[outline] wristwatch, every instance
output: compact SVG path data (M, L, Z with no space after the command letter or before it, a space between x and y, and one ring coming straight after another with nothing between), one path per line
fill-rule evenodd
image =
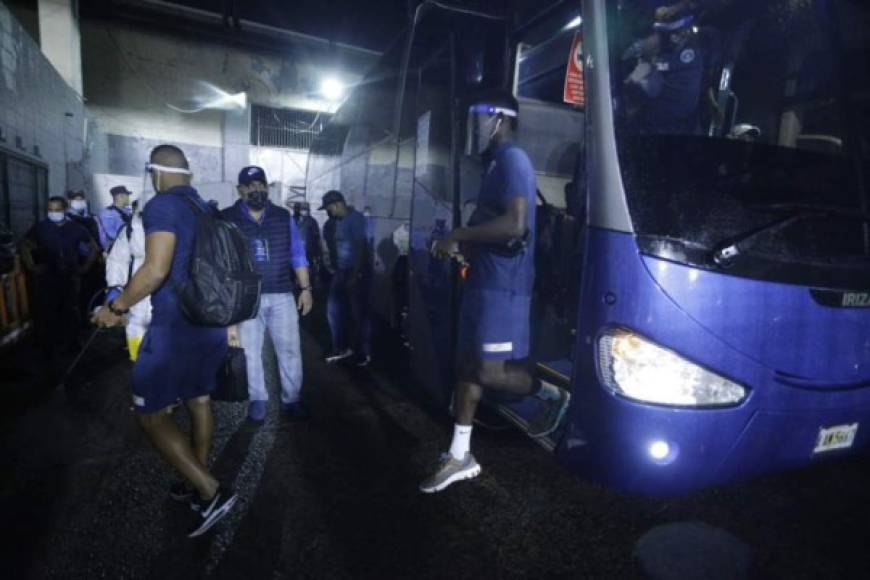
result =
M108 302L107 307L111 313L117 316L123 316L129 313L129 308L125 310L119 310L115 308L114 304L115 300L111 300L113 301Z

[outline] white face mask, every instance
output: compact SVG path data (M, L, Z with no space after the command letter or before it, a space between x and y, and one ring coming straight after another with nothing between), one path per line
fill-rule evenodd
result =
M65 218L65 213L61 211L62 212L48 211L47 214L48 219L54 223L58 223L62 222Z
M79 199L74 199L70 202L70 206L73 211L80 214L84 213L87 209L87 201Z

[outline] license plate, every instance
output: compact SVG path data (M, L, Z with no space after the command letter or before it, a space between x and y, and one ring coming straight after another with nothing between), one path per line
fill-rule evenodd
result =
M825 428L820 428L817 440L816 446L813 452L815 454L838 449L850 448L854 442L858 427L858 423L854 423L847 425L842 425Z

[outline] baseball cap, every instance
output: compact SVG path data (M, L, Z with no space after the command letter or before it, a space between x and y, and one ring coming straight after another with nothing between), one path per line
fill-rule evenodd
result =
M125 187L126 186L120 185L122 186L116 186L110 189L110 193L113 197L117 195L123 194L132 195L132 192Z
M246 186L255 181L259 181L265 184L268 183L264 169L258 166L247 166L240 171L237 184Z
M340 202L345 202L345 199L342 193L336 190L331 190L326 193L322 198L322 204L319 210L323 210L329 205L333 203Z

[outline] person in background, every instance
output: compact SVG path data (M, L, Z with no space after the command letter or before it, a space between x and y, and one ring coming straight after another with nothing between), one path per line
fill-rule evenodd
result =
M221 212L224 218L237 225L248 242L256 270L262 277L262 292L259 311L256 318L244 321L239 326L241 345L245 350L249 388L249 418L256 423L265 420L268 397L266 386L262 352L265 332L269 332L277 357L281 386L281 408L293 420L305 420L309 415L301 397L303 373L298 311L304 316L310 312L313 302L305 249L295 223L287 210L268 201L268 184L265 172L261 167L249 166L240 171L238 179L238 191L240 198L235 204ZM299 291L298 306L294 296L294 281L291 275L291 267L295 275L295 281Z
M92 306L92 301L103 288L105 278L102 258L100 255L89 270L82 275L81 288L79 299L80 319L83 327L87 326ZM90 213L84 191L67 191L68 206L67 215L69 219L85 228L94 242L99 245L100 236L98 222ZM83 257L89 253L91 244L83 244L79 247Z
M88 205L84 191L68 191L67 195L69 207L67 213L70 219L85 228L91 236L95 242L99 242L100 238L98 222L89 212Z
M36 304L33 310L35 319L37 339L49 357L54 357L64 351L72 351L78 346L77 335L80 302L81 276L90 269L99 256L99 249L84 227L68 218L67 201L63 196L49 197L47 217L33 226L26 236L21 246L22 261L26 269L35 276L35 288ZM87 250L83 256L82 247Z
M370 361L370 335L369 302L372 273L370 264L368 236L365 217L352 207L348 206L342 193L333 189L323 196L321 210L326 209L329 219L323 228L332 266L334 270L328 296L327 315L332 337L333 351L324 359L330 364L346 360L357 355L357 366L367 366Z
M305 246L306 255L311 273L312 282L316 282L321 271L323 258L322 253L320 228L317 222L310 214L310 204L307 202L295 202L293 205L293 215L299 234L303 241Z
M184 481L172 486L168 494L176 501L189 501L196 521L187 537L199 537L230 511L237 501L237 495L208 470L208 460L213 438L213 420L209 396L216 384L217 374L227 352L228 329L194 325L184 316L175 287L188 282L193 254L199 210L207 211L207 204L190 184L192 173L184 153L177 146L161 145L152 150L147 166L156 194L144 208L145 256L142 264L120 294L95 313L93 322L104 327L124 325L131 308L147 297L151 296L152 318L132 370L133 402L140 426L163 459L183 476ZM170 412L180 398L191 418L191 440L180 429Z
M137 208L134 212L130 223L123 228L117 237L107 257L105 281L108 288L105 302L110 302L120 295L135 273L141 268L145 258L145 235L141 209ZM128 351L131 361L136 362L140 346L151 320L151 304L150 297L146 297L130 308L125 327Z
M100 241L102 247L105 252L108 252L118 233L125 225L129 224L132 214L132 207L130 203L130 197L132 194L125 186L115 186L110 191L113 199L113 203L102 211L98 217Z

